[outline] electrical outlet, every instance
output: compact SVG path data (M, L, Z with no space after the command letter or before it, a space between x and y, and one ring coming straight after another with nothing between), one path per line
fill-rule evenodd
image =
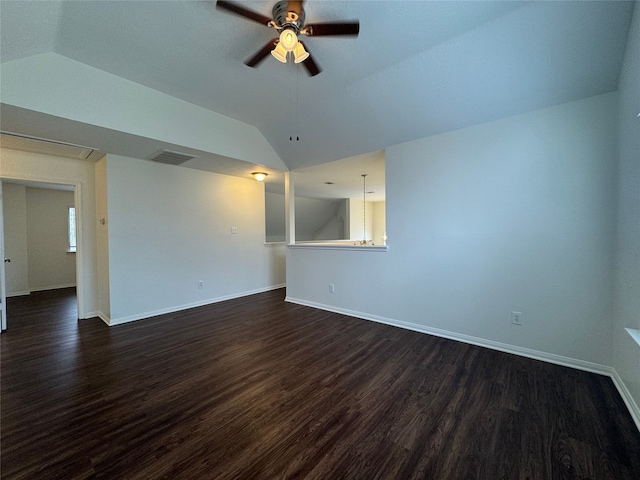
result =
M238 232L238 228L234 226L232 226L231 229L231 234L237 234Z
M511 314L511 323L515 325L523 325L522 316L522 312L518 312L512 311Z
M335 290L334 284L329 284L329 292L334 294Z
M198 289L203 289L204 283L201 279L199 282L198 280Z

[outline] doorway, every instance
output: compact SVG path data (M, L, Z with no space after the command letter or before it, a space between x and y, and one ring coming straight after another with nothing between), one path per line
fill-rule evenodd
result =
M0 218L2 225L0 229L3 259L0 275L0 282L2 313L2 330L6 329L12 318L10 310L12 301L7 302L7 298L27 296L35 293L64 289L77 289L75 316L80 319L80 293L82 289L78 255L83 249L79 244L82 237L77 233L81 212L79 206L79 185L2 178L0 189Z

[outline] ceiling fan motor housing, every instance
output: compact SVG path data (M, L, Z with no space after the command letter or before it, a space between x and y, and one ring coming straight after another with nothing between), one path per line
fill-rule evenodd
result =
M273 19L277 24L279 29L287 28L288 27L293 29L297 35L302 28L303 28L305 19L305 13L302 7L302 2L291 2L287 0L281 0L274 5L272 12ZM298 6L297 10L294 9L295 6ZM291 5L292 9L288 9Z

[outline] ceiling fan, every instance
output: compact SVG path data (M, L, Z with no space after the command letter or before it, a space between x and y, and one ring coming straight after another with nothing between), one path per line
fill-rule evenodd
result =
M286 63L289 52L291 52L295 63L302 63L311 77L319 74L321 70L310 55L303 42L298 39L299 35L312 36L357 36L359 32L359 21L345 22L304 24L306 16L302 0L282 0L277 2L272 9L272 19L233 2L218 0L216 6L235 14L277 30L278 36L270 41L252 57L245 62L246 66L255 67L270 53L282 63Z

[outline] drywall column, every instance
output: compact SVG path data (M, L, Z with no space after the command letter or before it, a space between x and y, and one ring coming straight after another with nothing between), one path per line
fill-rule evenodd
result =
M285 214L286 218L285 229L285 235L287 245L295 244L295 187L292 173L288 172L285 172Z
M105 322L109 323L110 311L109 280L109 256L108 225L107 168L107 157L105 156L96 163L95 170L96 206L96 215L97 219L96 226L97 252L98 301L98 314Z
M629 405L637 425L640 429L640 346L624 329L640 330L640 191L638 187L640 183L640 3L636 2L618 86L618 180L615 295L613 337L613 365L624 386L623 392L627 393L625 400Z

